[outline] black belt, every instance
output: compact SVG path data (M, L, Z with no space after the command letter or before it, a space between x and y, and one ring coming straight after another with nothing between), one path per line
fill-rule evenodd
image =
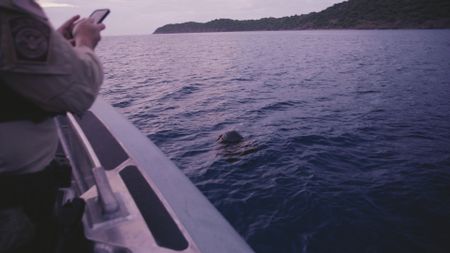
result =
M33 173L19 175L15 175L8 173L0 173L0 209L15 207L23 207L33 209L33 206L46 205L52 205L58 188L62 187L66 187L70 185L70 167L61 165L57 161L52 161L44 170Z

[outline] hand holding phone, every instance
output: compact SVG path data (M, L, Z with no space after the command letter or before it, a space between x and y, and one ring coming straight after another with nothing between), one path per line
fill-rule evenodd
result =
M77 21L79 20L80 16L81 15L76 15L72 17L60 26L56 31L60 33L64 38L70 41L73 39L73 35L72 32L74 28Z
M105 29L105 25L101 23L106 17L110 13L109 9L100 9L95 11L90 15L89 19L83 19L78 22L74 28L73 33L75 41L75 46L86 46L92 49L94 49L100 40L101 38L100 32Z
M100 24L98 23L102 23L105 18L109 15L110 11L109 9L97 9L89 16L90 18L94 19L95 23Z

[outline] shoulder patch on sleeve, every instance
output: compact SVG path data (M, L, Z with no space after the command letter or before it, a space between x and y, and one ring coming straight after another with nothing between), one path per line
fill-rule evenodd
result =
M29 17L22 17L24 16L14 18L9 21L11 36L14 47L14 53L18 62L41 63L45 63L48 61L48 57L50 45L50 36L51 30L49 26L36 19Z

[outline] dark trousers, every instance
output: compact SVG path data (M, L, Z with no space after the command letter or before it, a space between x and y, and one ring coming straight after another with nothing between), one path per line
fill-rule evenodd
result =
M34 236L32 242L26 242L18 249L10 252L19 253L38 252L47 253L54 252L57 228L54 213L54 209L57 191L61 184L61 172L57 162L53 162L42 171L35 173L20 175L0 174L0 209L8 209L15 208L20 209L24 212L31 222L34 228ZM0 248L0 252L3 252Z

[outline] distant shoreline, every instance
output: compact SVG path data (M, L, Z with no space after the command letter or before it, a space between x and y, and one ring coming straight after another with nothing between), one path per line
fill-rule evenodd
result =
M191 34L203 34L224 33L237 33L256 32L254 33L263 32L292 32L315 31L405 31L424 30L435 31L440 30L444 31L446 30L450 30L450 28L437 28L435 29L321 29L299 30L285 30L269 31L265 30L257 31L241 31L223 32L219 32L197 33L188 33ZM186 33L162 33L158 34L152 33L140 33L136 34L112 34L101 36L104 38L135 36L141 36L162 35L169 35L184 34L188 34Z
M308 14L277 18L264 18L256 20L245 20L217 19L206 23L192 22L165 25L156 29L153 34L190 33L236 32L265 31L292 31L315 30L408 30L439 29L450 29L450 3L446 0L438 0L431 2L428 0L397 0L394 2L390 0L350 0L348 1L336 4L320 12L315 12Z
M389 28L383 29L379 28L367 29L357 29L353 28L343 29L323 29L317 28L319 29L313 29L291 30L260 30L244 31L246 30L238 31L222 31L214 32L216 31L208 32L184 32L162 33L143 34L129 35L112 35L115 36L136 36L143 35L141 36L148 35L165 35L188 34L203 34L224 33L245 33L256 32L254 33L261 32L294 32L317 31L415 31L415 30L419 31L423 31L427 30L432 31L442 30L442 31L446 30L450 30L450 28Z

